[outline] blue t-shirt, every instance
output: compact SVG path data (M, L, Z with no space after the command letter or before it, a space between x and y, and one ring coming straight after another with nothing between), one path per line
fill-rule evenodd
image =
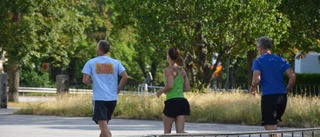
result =
M113 101L118 99L118 93L117 95L118 87L118 77L125 69L119 61L114 59L107 56L99 56L97 57L89 60L85 65L82 70L82 72L91 76L92 82L93 95L92 98L93 100L108 101Z
M286 60L276 55L272 54L265 54L254 60L253 65L251 71L258 70L261 72L261 82L260 80L262 95L274 94L282 94L286 93L286 85L284 81L284 74L286 70L290 68L290 66Z

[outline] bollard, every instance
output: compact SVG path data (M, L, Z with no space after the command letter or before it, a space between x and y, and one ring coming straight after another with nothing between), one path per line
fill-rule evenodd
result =
M67 75L57 75L56 77L56 81L57 95L62 95L60 94L68 93L69 91L69 76Z
M149 84L145 83L144 90L146 92L148 92L148 85Z
M8 74L6 73L0 73L0 108L7 108L7 104L8 100L7 94L8 78Z

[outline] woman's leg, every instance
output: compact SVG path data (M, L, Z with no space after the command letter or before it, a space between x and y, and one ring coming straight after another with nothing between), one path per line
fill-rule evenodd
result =
M171 133L172 126L174 119L175 118L172 118L168 117L163 114L162 116L162 120L164 125L164 133Z
M178 133L187 133L184 131L185 119L185 115L178 115L180 116L176 117L175 121L176 131Z

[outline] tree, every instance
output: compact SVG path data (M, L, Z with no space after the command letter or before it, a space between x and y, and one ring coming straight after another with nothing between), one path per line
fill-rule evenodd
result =
M36 35L36 24L33 18L35 16L27 16L24 14L31 14L35 8L27 8L32 6L34 1L3 1L0 8L1 10L1 23L1 37L6 38L0 40L1 46L3 50L7 52L8 59L9 73L9 101L17 102L18 99L19 76L20 72L21 62L26 61L29 57L37 53L31 52L39 46L35 45L37 36ZM22 4L24 6L17 6ZM30 54L24 54L28 52Z
M279 48L279 52L283 54L289 53L289 57L295 56L298 50L302 55L297 57L302 57L306 54L312 51L315 52L320 52L320 22L319 24L320 17L320 11L319 7L320 5L320 1L316 0L307 1L291 0L284 0L279 8L282 13L290 19L290 27L288 30L289 34L289 38L282 41L282 43ZM286 48L287 50L282 49L289 46L293 48Z
M135 50L135 53L133 59L138 65L140 69L145 77L150 70L155 80L157 76L156 74L159 72L159 66L164 66L165 62L164 61L167 48L166 44L167 44L166 40L168 40L167 36L163 33L166 29L162 21L164 15L161 14L165 13L167 17L168 13L163 12L162 10L165 9L165 5L159 2L155 1L119 1L115 1L115 12L117 13L115 27L118 28L131 28L135 33L134 38L136 42L132 45Z
M193 85L196 89L202 90L210 85L211 77L213 70L210 69L211 65L209 61L214 51L219 53L218 61L241 56L254 49L254 39L262 35L268 35L273 38L277 43L280 38L284 38L286 33L277 33L285 31L288 25L286 18L279 14L276 8L279 6L280 2L273 2L257 0L251 1L215 0L199 1L201 0L187 1L142 1L137 0L128 2L124 1L119 1L115 4L116 8L119 13L118 20L122 26L128 25L132 25L137 33L137 43L140 45L149 45L149 48L155 49L156 52L150 53L150 57L156 57L165 56L157 51L165 51L168 45L175 46L183 50L184 57L188 57L188 69L191 73L190 78Z
M0 40L1 46L7 53L8 57L9 89L8 95L9 97L9 101L18 102L18 91L21 66L29 62L31 58L51 57L52 65L61 67L62 68L69 63L68 54L72 56L77 44L83 37L83 33L85 26L85 19L75 7L83 2L76 1L68 2L60 0L41 1L35 0L18 0L16 1L3 1L0 7L0 14L1 32L0 36L4 38Z
M88 7L83 9L84 15L91 17L90 24L88 28L86 28L86 34L88 38L94 40L94 41L87 40L93 43L94 47L93 51L95 50L97 42L102 39L106 39L111 43L111 47L110 52L108 55L115 58L120 60L126 69L127 72L129 72L130 79L129 83L131 82L140 81L144 78L141 77L142 74L136 62L134 57L135 51L134 45L136 40L132 37L136 35L134 31L131 27L117 27L119 23L115 19L117 14L114 9L115 9L113 0L97 0L91 2ZM91 57L97 56L95 54L91 54Z

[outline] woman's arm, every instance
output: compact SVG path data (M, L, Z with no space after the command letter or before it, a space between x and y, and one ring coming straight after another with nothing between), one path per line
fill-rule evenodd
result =
M185 70L183 70L184 76L183 75L184 79L184 90L183 88L184 92L187 92L191 90L190 83L190 82L186 73Z
M157 96L159 97L162 93L166 93L168 91L173 87L173 83L174 79L171 73L169 68L165 68L163 71L166 81L165 87L157 92Z

